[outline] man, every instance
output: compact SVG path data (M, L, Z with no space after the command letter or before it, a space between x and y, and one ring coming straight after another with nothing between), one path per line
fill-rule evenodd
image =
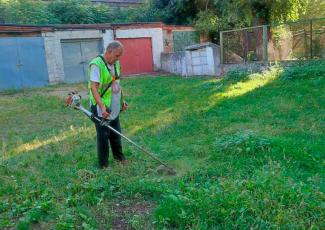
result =
M113 41L108 44L103 56L99 56L93 59L89 64L88 72L89 76L90 101L92 113L98 116L109 120L109 125L117 131L121 132L119 117L120 111L126 109L127 105L123 99L122 91L119 84L120 80L120 64L119 59L123 52L123 45L117 41ZM108 166L109 144L110 143L113 155L115 159L123 163L127 162L122 151L121 137L117 134L105 126L102 126L96 122L97 144L97 151L100 169Z

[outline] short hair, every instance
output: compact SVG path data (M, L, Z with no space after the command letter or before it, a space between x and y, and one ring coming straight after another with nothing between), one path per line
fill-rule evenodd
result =
M106 50L106 51L110 52L116 49L121 48L123 51L124 49L124 48L121 42L117 41L118 40L114 40L112 41L107 45Z

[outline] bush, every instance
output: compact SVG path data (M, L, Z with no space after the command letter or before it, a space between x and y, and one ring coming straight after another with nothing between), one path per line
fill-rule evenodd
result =
M250 74L251 73L246 70L232 70L228 72L227 73L224 77L224 80L229 81L237 82L239 81L243 81L247 80Z
M282 79L289 80L309 79L318 78L324 78L325 76L325 61L317 61L313 62L302 62L298 64L289 67L285 69L285 70L281 76Z

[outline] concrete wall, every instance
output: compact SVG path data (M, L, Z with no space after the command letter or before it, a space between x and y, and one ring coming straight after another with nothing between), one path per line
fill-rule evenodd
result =
M64 78L64 69L62 53L61 42L62 39L100 39L104 36L101 30L72 30L70 31L63 31L47 32L43 32L42 35L44 38L44 43L47 62L49 79L49 83L52 84L56 83L63 82Z
M105 30L105 32L103 34L103 43L104 49L102 50L106 50L105 49L109 43L110 42L115 39L114 38L113 30Z
M223 64L221 67L222 74L224 74L228 72L228 71L237 70L241 70L254 71L258 71L265 70L267 67L261 62L252 62L250 63L232 64Z
M163 53L161 56L162 70L172 73L179 74L183 76L208 75L221 75L220 60L220 47L216 45L209 43L186 47L186 51L182 51L173 53Z
M162 53L164 49L163 36L163 30L160 28L147 28L145 29L117 29L116 32L116 38L139 38L150 37L152 40L152 45L153 59L154 69L155 71L161 69L161 62L160 57L161 59L161 53Z
M161 64L162 64L161 68L165 71L171 73L173 73L184 76L187 76L186 56L186 54L190 52L180 51L180 52L170 53L162 53L161 56Z

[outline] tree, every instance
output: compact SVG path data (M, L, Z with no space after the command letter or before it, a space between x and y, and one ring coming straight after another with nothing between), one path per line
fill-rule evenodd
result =
M197 15L200 11L205 10L213 3L208 0L149 0L142 9L141 13L139 16L140 21L146 20L147 21L161 21L170 24L187 25L193 23Z
M1 3L2 7L1 7L4 14L3 22L7 23L28 24L47 24L49 20L49 13L44 3L38 0L15 0L11 1L2 1Z
M299 13L305 4L305 0L232 0L235 6L243 12L243 17L249 20L251 25L258 25L274 23L280 23L284 22L288 20L295 20L299 19Z
M216 14L212 11L209 10L198 12L197 19L195 22L195 27L198 32L205 37L209 37L210 38L214 41L218 40L218 36L217 31L221 30L220 29L219 26L219 19Z
M112 12L108 6L103 5L94 5L96 6L89 7L89 8L91 15L93 23L109 23L113 21L114 20L114 16L113 16Z
M5 23L6 21L7 16L6 15L6 9L5 2L2 0L0 0L0 23Z
M90 2L86 0L65 0L61 1L54 1L50 3L49 2L48 8L49 10L53 15L57 22L57 23L64 24L83 24L94 23L95 20L94 20L92 12L90 9Z
M323 0L306 0L305 3L305 7L301 8L300 11L300 18L303 19L320 18L324 18L325 16L325 1Z

